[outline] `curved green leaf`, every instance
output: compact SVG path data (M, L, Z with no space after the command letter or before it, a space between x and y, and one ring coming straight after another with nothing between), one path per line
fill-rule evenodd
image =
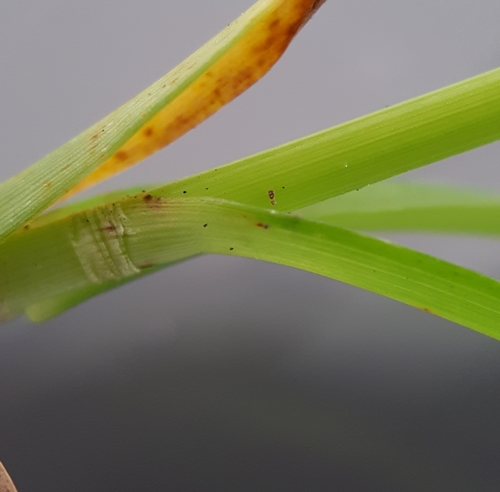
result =
M215 199L173 199L158 195L141 194L134 197L78 213L70 217L14 234L0 246L0 256L5 274L0 285L0 303L6 316L25 311L30 312L30 306L37 306L36 313L44 313L40 306L72 291L80 291L109 282L120 282L124 279L138 275L144 270L201 253L210 253L236 255L288 265L355 285L420 308L500 340L500 283L471 271L415 251L343 229L285 214Z

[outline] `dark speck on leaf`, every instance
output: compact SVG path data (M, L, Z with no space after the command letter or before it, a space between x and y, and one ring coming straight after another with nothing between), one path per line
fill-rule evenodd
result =
M270 226L267 224L265 224L261 222L260 222L255 225L258 227L260 227L265 229L269 229Z
M188 192L184 190L183 193L184 194L186 194Z
M147 202L152 200L152 198L153 198L151 194L146 194L148 195L145 195L143 199Z
M233 250L235 249L232 247L229 248L231 252Z
M208 225L207 223L202 226L206 228Z

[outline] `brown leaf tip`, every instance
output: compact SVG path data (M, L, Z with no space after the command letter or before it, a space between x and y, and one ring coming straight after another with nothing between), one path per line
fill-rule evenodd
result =
M304 16L303 21L300 27L303 27L311 18L317 11L326 1L327 0L315 0L310 7L306 15Z
M311 15L315 13L326 1L327 0L318 0L314 1L312 6L311 9Z

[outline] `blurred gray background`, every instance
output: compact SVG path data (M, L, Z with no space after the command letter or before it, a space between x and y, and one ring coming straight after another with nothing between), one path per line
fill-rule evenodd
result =
M203 257L174 267L94 299L49 322L37 326L21 318L0 327L0 456L21 492L112 491L258 491L291 490L386 491L500 491L500 343L399 303L312 274L237 258ZM188 135L138 167L98 187L100 191L133 184L169 181L227 162L464 79L500 66L499 0L328 0L267 78ZM252 4L252 0L86 0L1 0L0 9L0 180L10 177L87 127L167 72ZM405 179L446 182L500 190L499 145L495 144L405 175ZM500 278L499 242L492 240L451 237L393 235L389 238Z

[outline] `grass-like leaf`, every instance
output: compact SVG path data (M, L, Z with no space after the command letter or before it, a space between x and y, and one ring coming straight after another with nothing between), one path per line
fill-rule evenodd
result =
M275 63L292 38L325 0L260 0L242 17L168 75L104 120L22 173L0 186L0 241L11 233L0 245L0 316L6 318L25 312L34 320L46 319L90 297L168 265L202 253L237 255L296 267L365 288L438 315L499 339L500 282L432 257L339 227L358 229L414 230L498 234L500 228L494 219L500 208L500 198L468 191L397 183L379 184L354 193L362 187L500 139L500 69L485 74L247 158L164 186L120 191L73 204L39 217L21 231L20 226L72 189L76 191L117 173L179 137L254 83Z
M208 196L232 200L251 205L288 211L298 209L356 189L500 139L500 68L473 78L283 145L197 175L180 180L157 190L172 196ZM269 190L274 192L274 199L269 198Z
M500 195L448 186L427 185L412 183L390 182L373 185L305 208L296 212L301 217L314 221L359 230L413 231L428 232L497 235L500 231L500 227L497 218L500 213ZM48 300L32 304L27 309L27 313L32 320L42 320L60 313L89 298L162 268L168 267L168 263L143 270L138 274L118 280L112 280L65 292ZM141 186L104 194L71 204L41 216L33 222L32 227L42 227L73 214L141 193ZM40 279L39 289L45 291L44 280Z
M52 299L67 298L70 291L81 292L111 282L118 282L138 275L144 270L202 253L229 254L269 261L306 270L364 288L436 314L493 337L500 338L499 318L500 314L500 283L482 275L415 251L340 228L265 209L260 209L218 199L199 198L175 199L141 192L138 196L102 206L14 234L0 246L0 258L10 258L9 263L2 266L6 275L0 295L5 315L13 315L23 310L39 319L57 311ZM44 311L44 301L51 308Z

